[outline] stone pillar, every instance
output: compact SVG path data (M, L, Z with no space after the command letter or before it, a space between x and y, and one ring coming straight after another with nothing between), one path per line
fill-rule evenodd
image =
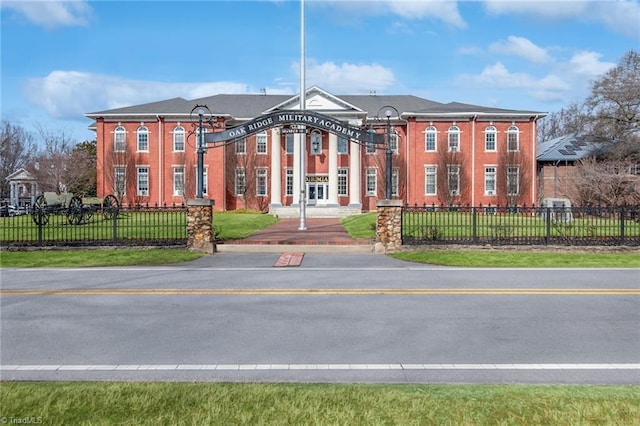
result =
M215 236L213 230L213 209L214 201L207 199L187 199L187 248L192 251L204 252L212 255L215 251Z
M377 208L376 237L374 248L375 253L389 253L401 250L402 244L401 225L403 200L378 200L376 204Z

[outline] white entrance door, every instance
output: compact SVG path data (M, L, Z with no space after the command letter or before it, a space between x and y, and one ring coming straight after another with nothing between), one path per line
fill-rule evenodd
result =
M309 205L326 205L328 201L328 183L322 182L307 182L307 192L308 196L307 203Z

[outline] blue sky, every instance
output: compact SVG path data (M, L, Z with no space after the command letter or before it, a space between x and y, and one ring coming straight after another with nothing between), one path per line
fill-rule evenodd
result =
M300 1L105 1L5 0L0 3L1 33L1 118L36 134L37 125L54 132L63 131L79 142L93 138L85 113L179 97L190 99L222 93L246 93L297 94L300 87ZM305 0L306 88L315 85L334 94L410 94L445 103L452 101L505 108L555 112L572 102L582 101L590 90L590 83L618 63L626 51L640 49L640 4L638 0L438 1Z

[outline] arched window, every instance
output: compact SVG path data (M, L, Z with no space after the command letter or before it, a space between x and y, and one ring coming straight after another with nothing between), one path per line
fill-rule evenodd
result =
M507 151L519 151L519 128L514 125L509 127L507 134Z
M497 146L496 142L497 138L497 130L495 126L490 125L485 128L485 151L497 151Z
M454 125L448 128L448 152L460 152L460 130L458 126Z
M434 125L430 125L425 131L425 152L437 152L437 131Z
M137 151L148 151L149 149L148 133L148 128L145 126L140 126L137 130Z
M126 143L126 131L124 127L122 126L117 126L114 131L114 151L121 152L125 151Z
M399 135L397 131L392 129L389 141L389 147L394 154L398 154L399 144Z
M256 153L259 154L267 154L267 133L268 132L264 131L259 133L256 136Z
M185 149L185 129L181 126L176 126L173 131L173 151L184 151Z

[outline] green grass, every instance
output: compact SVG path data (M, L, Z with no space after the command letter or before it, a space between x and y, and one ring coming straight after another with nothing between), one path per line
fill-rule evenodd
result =
M0 388L0 414L5 420L29 417L41 420L42 424L67 425L136 425L140 424L239 425L413 425L423 424L446 425L488 425L561 424L640 425L640 388L632 386L488 386L436 385L351 385L168 383L4 382Z
M354 238L366 238L375 239L376 212L372 212L359 215L350 216L343 219L341 223L350 236Z
M81 267L157 265L180 263L193 260L202 257L202 253L192 252L185 249L164 249L160 248L148 249L138 249L116 248L109 247L102 249L86 249L19 251L0 251L0 267Z
M274 216L249 210L235 210L237 211L218 212L214 212L213 218L214 226L219 232L218 239L225 240L241 239L249 236L260 230L265 228L277 222L279 219Z
M407 261L446 266L479 267L564 267L586 268L595 267L620 268L635 268L640 267L640 256L638 251L611 253L585 252L557 252L553 251L543 252L524 250L505 250L497 249L493 250L471 249L467 250L445 249L416 249L390 254L394 258Z

